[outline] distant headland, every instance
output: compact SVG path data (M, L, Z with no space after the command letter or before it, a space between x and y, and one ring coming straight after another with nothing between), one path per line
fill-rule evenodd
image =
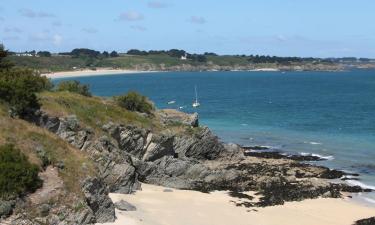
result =
M83 48L78 48L68 52L53 53L46 51L10 52L9 58L12 63L19 67L26 67L38 70L42 73L51 73L65 71L77 71L88 70L93 71L97 70L138 71L342 71L352 69L370 69L375 68L375 59L350 57L338 58L291 57L285 57L258 55L220 55L208 52L201 54L188 53L187 51L175 49L157 51L155 50L145 51L134 49L130 50L125 53L119 53L115 51L109 52L105 51L101 52L94 50Z

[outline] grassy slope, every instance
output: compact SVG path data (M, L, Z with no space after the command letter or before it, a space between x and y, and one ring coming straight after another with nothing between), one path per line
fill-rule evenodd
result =
M113 122L125 124L129 124L150 129L157 129L161 126L155 120L140 115L136 113L125 110L115 104L110 100L97 97L85 97L77 94L66 92L45 92L39 95L42 105L42 109L52 115L59 116L76 115L82 123L100 132L102 125L103 125L109 122Z
M177 66L185 64L189 64L195 66L200 65L204 65L207 63L202 63L194 62L189 60L183 61L178 58L162 54L158 55L136 56L125 55L114 58L110 58L90 60L84 58L58 57L28 57L10 56L9 59L17 66L22 67L26 67L41 70L42 72L57 71L64 71L71 70L75 67L80 68L87 68L90 63L94 67L105 67L129 69L135 69L139 66L143 66L147 65L159 68L161 64L168 68L169 67ZM246 58L234 56L207 56L208 63L221 66L250 65Z
M96 173L93 163L81 152L75 149L55 135L45 130L35 126L25 121L17 119L12 119L8 117L6 108L2 104L0 107L0 144L12 143L18 147L23 153L27 155L30 161L42 167L42 162L37 155L37 149L42 149L46 152L50 159L52 164L55 164L59 162L64 162L65 168L59 171L59 173L68 191L80 195L80 183L86 176L93 175Z

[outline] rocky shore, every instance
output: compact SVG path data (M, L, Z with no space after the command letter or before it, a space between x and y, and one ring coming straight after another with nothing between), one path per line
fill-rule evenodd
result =
M77 212L73 212L62 220L50 209L42 220L50 224L86 224L110 222L115 221L115 206L109 197L107 193L131 194L141 189L141 183L150 184L179 189L207 192L220 190L230 191L231 195L247 199L237 206L252 207L264 207L284 204L289 201L299 201L321 197L328 198L340 198L343 192L367 192L373 190L365 190L358 186L352 186L339 182L333 182L343 177L346 173L319 166L313 166L302 162L320 159L310 157L290 156L286 157L276 153L255 153L238 145L221 143L215 135L206 127L198 127L198 115L185 115L165 110L158 113L157 117L165 124L180 124L190 131L176 134L167 130L157 132L132 125L113 122L102 124L100 130L94 129L85 125L74 115L64 117L52 116L42 111L37 112L27 118L28 121L51 132L81 151L86 153L93 161L98 169L99 173L97 177L89 177L81 183L82 191L86 202ZM20 214L13 217L11 224L24 224L25 220ZM252 191L256 193L257 198L242 193ZM25 224L37 224L29 221Z

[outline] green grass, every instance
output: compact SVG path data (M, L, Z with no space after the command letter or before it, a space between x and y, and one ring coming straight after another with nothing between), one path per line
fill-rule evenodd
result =
M113 101L97 97L86 97L78 94L67 92L44 92L39 95L42 105L42 109L52 115L61 116L76 115L82 123L99 131L103 125L109 122L115 122L125 124L130 124L141 127L151 129L156 129L161 126L153 119L141 115L137 113L126 110L116 105Z
M69 56L38 57L9 56L9 58L16 66L36 69L42 72L65 71L73 70L73 67L80 68L87 68L91 66L92 68L97 67L104 67L128 69L136 69L140 67L143 69L161 69L162 65L165 68L187 64L195 66L207 64L205 63L194 62L190 60L184 60L164 54L159 54L157 55L136 56L128 55L122 55L119 57L98 59L78 58L73 58ZM234 56L207 56L208 62L209 63L221 66L248 65L249 64L246 58Z
M59 170L59 176L63 179L65 187L68 191L81 196L81 181L87 176L96 174L96 170L93 162L82 152L72 147L66 142L61 139L57 136L45 130L20 119L12 119L5 114L6 107L2 106L0 109L0 145L8 144L12 144L25 154L30 162L42 169L43 163L38 154L38 149L42 149L46 154L50 160L51 164L56 164L60 162L64 163L65 167L63 170Z
M8 56L9 60L14 63L17 67L28 68L39 70L42 72L65 71L73 70L73 67L80 68L88 68L88 59L82 58L73 58L68 56L48 57L37 57L15 56ZM97 63L98 60L94 60L93 64Z

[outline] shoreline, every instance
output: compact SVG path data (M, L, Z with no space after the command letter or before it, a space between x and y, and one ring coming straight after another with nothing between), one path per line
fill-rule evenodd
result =
M143 73L151 73L162 72L160 71L141 71L135 70L115 69L106 69L102 68L104 69L90 70L86 70L66 71L47 73L42 73L41 75L51 79L69 78L78 77L89 77L94 76L113 75L118 75L127 74L127 75Z
M225 225L229 224L244 225L248 225L251 220L253 224L266 225L277 225L281 224L296 225L304 224L305 225L351 225L358 220L374 216L374 207L365 206L354 201L347 197L338 199L328 198L309 199L299 202L288 202L283 205L263 208L255 208L239 207L234 204L246 201L237 197L232 197L225 191L216 191L209 193L205 193L187 190L181 190L146 184L142 184L142 190L130 195L122 194L109 194L114 203L123 200L137 207L136 211L121 211L116 209L117 220L113 223L104 223L115 225L165 225L169 224L178 225ZM252 191L246 194L254 194Z

